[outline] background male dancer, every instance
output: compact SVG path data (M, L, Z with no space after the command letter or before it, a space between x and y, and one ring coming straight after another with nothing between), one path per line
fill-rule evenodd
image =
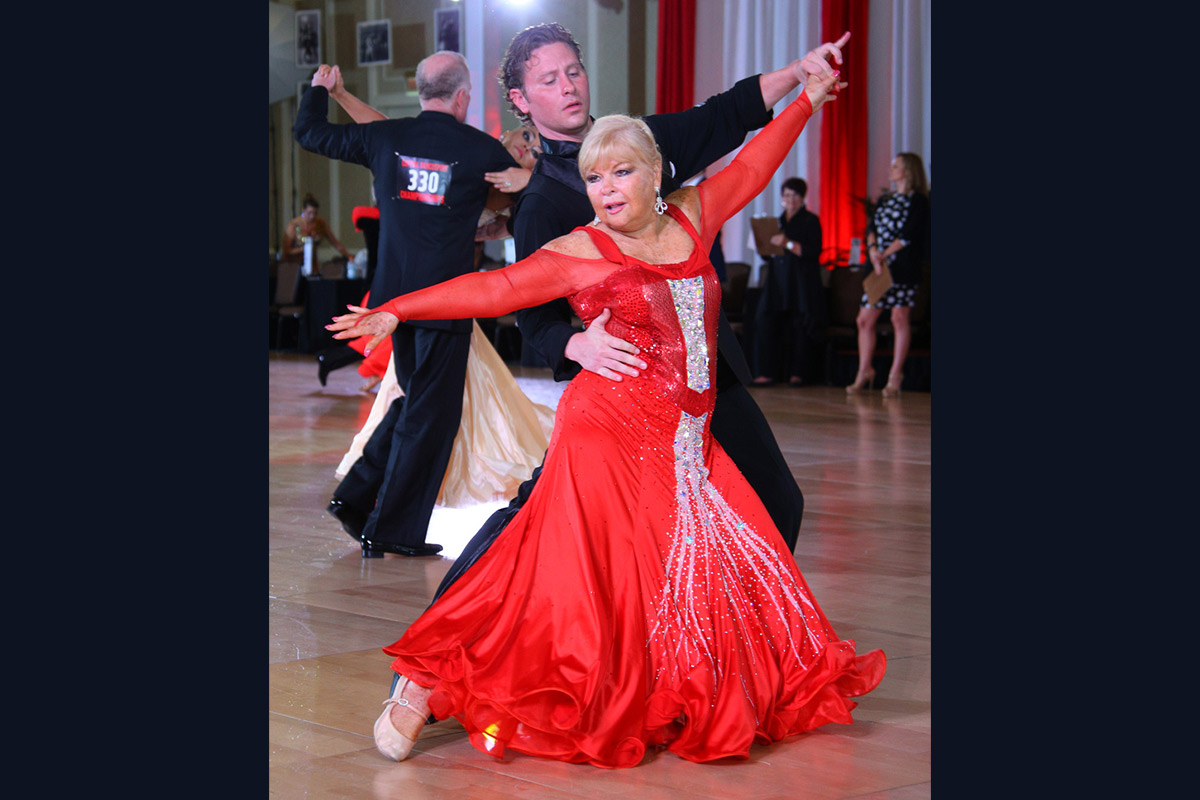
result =
M296 141L306 150L370 168L380 213L379 265L369 295L374 305L474 270L475 226L493 191L483 173L518 166L500 141L464 123L471 92L469 67L460 53L438 52L421 61L417 69L417 85L422 111L415 117L340 126L327 121L329 91L337 87L337 72L322 64L303 97L295 125ZM395 368L405 395L393 403L335 493L329 509L352 537L361 542L363 557L435 555L442 547L424 539L460 423L472 321L468 319L412 322L398 326L392 337Z

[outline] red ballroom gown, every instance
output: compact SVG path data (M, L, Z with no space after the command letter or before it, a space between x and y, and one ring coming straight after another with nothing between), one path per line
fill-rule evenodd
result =
M700 233L674 204L668 212L694 239L693 253L683 264L648 264L623 255L603 232L585 226L604 258L574 258L544 249L505 269L469 275L395 299L382 307L404 319L444 317L454 308L464 316L495 316L563 296L587 324L609 307L608 332L637 345L649 367L637 378L614 382L585 370L563 392L541 475L528 501L488 551L384 652L394 657L394 670L433 690L429 707L436 718L457 717L477 749L497 757L511 751L604 767L635 767L649 748L662 747L695 762L748 755L751 744L772 742L832 722L849 724L855 698L875 688L886 670L881 649L858 655L853 641L839 639L817 603L766 509L708 429L715 397L716 335L721 288L707 255L722 223L762 190L811 113L804 94L747 144L732 165L697 188L702 203Z

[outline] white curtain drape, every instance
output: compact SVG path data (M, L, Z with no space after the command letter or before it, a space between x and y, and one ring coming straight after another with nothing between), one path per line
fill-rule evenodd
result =
M869 7L869 70L870 74L869 97L870 118L869 141L868 191L873 198L887 185L888 168L896 152L914 152L922 156L930 180L932 180L931 159L931 0L872 0Z

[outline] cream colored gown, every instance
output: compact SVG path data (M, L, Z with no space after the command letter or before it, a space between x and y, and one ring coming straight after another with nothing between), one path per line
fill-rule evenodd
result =
M511 498L542 461L554 423L554 410L529 400L517 384L509 370L476 322L473 326L464 392L462 419L437 502L440 507L459 507ZM392 402L404 394L395 376L394 360L389 359L389 365L367 420L335 471L339 479L346 475Z

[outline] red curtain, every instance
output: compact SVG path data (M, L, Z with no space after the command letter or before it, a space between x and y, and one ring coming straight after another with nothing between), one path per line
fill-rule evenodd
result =
M850 84L836 100L827 103L819 112L821 120L819 194L820 219L824 239L822 261L846 262L852 237L864 237L867 220L863 207L855 197L867 197L867 56L868 0L823 0L821 7L821 42L834 42L847 30L853 34L842 54L844 61L840 67L841 79Z
M696 0L660 0L658 6L657 79L656 86L656 113L668 113L686 110L694 105L695 39L696 31Z

